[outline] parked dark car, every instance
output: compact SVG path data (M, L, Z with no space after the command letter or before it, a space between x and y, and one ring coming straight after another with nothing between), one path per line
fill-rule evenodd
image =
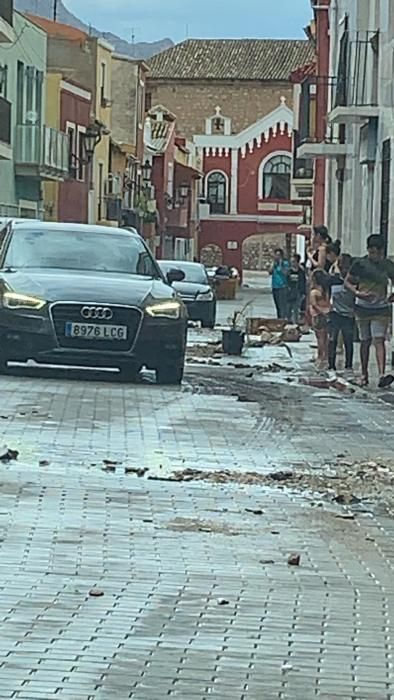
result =
M159 383L179 384L183 377L187 327L187 310L171 285L174 280L183 278L182 272L169 270L166 279L139 234L128 231L88 225L33 222L8 224L0 234L0 368L5 371L9 361L25 362L31 359L39 363L99 367L119 367L125 379L132 379L143 366L155 371Z
M173 282L173 286L184 302L187 308L190 320L195 321L200 321L203 327L210 328L214 328L216 320L216 295L211 285L205 268L202 264L182 261L159 261L159 265L165 275L172 269L180 269L184 274L184 280Z

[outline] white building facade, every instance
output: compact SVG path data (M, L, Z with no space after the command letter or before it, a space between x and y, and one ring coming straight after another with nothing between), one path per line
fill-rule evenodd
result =
M334 156L327 159L326 220L333 238L341 238L343 243L342 250L357 256L364 254L368 235L379 232L386 238L388 255L394 257L394 6L394 0L330 0L330 74L327 78L329 87L329 104L327 122L327 138L332 144Z

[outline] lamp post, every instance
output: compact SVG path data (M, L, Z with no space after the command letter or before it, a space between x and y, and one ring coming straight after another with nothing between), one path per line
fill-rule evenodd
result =
M152 166L149 160L147 159L146 159L144 164L142 167L142 177L145 187L149 185L151 181Z
M89 125L86 130L83 137L83 148L85 156L86 164L91 163L93 159L95 149L102 139L103 131L100 125L96 123Z
M83 136L83 157L80 161L88 167L89 193L89 215L88 213L89 223L93 215L93 203L91 201L91 197L94 192L94 185L93 162L95 149L101 141L103 136L110 133L106 126L97 120L88 125ZM102 193L99 191L100 204L101 202ZM97 217L94 213L94 219Z

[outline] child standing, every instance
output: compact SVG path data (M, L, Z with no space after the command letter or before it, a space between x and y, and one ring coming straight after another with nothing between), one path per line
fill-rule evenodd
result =
M323 370L327 369L328 349L328 325L330 310L330 276L322 269L317 269L312 273L310 299L310 312L313 329L316 335L318 348L318 369Z
M344 254L339 257L338 264L338 272L331 277L331 309L329 327L329 370L336 371L336 361L338 341L339 334L342 333L345 349L345 370L351 374L353 367L354 343L355 309L355 298L353 293L349 289L345 287L345 280L348 274L352 264L352 258L349 254Z

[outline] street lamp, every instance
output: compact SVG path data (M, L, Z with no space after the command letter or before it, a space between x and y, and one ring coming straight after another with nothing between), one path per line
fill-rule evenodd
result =
M189 194L190 189L188 185L186 184L182 184L179 188L179 194L182 200L186 200Z
M142 167L142 177L145 184L149 184L151 180L152 165L151 164L148 159L147 159Z
M90 163L92 161L95 149L102 139L103 131L100 124L94 123L88 126L84 134L83 141L83 145L86 163Z

